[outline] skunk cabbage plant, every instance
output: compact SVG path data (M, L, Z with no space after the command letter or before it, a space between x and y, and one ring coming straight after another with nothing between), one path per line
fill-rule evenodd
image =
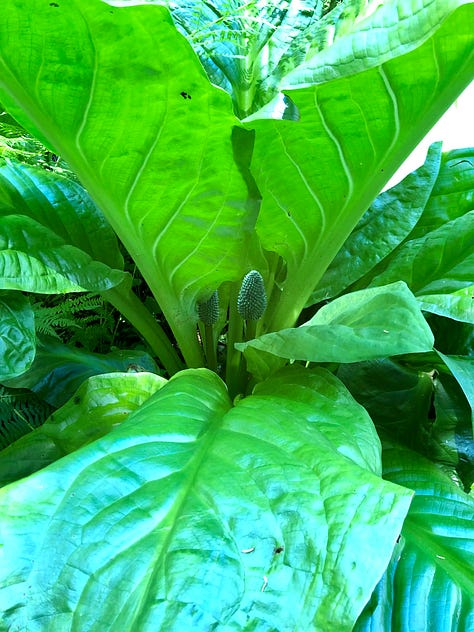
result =
M54 409L43 425L4 446L0 458L0 630L81 632L181 630L452 631L474 630L474 455L472 432L474 397L474 148L443 152L439 142L430 148L425 163L392 189L379 193L403 161L474 77L474 5L464 0L321 0L174 2L147 0L6 0L0 27L0 100L9 117L69 165L65 174L32 165L5 151L0 163L0 381L4 388L32 393ZM136 328L148 349L94 354L42 336L35 331L33 296L97 293ZM158 307L153 313L135 292L124 255L136 265Z

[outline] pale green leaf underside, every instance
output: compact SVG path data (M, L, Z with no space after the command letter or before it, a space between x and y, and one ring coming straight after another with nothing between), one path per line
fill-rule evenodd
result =
M469 2L469 0L394 0L382 4L377 0L369 0L350 25L347 19L343 26L344 32L339 33L333 44L322 51L314 50L307 60L289 74L282 82L284 89L308 86L355 74L380 65L392 59L409 53L432 37L451 13ZM350 13L350 2L347 7Z
M27 298L18 292L8 292L0 291L0 380L5 380L16 377L26 371L33 361L35 355L36 341L33 311Z
M6 6L0 34L2 100L28 129L40 134L69 162L132 255L158 299L178 338L183 329L195 327L195 301L227 280L239 278L245 255L244 241L254 222L246 209L247 187L233 159L231 132L237 121L233 114L230 96L210 83L190 45L176 30L166 9L161 6L132 6L121 10L95 0L72 0L61 3L36 3L25 11L23 1L15 0Z
M224 386L214 374L201 370L180 373L149 399L117 429L97 441L20 482L3 488L0 493L4 541L0 598L4 608L3 630L41 617L42 625L54 629L94 632L110 630L135 631L204 629L225 625L228 629L256 629L264 625L276 630L321 628L330 618L341 632L349 632L388 562L411 499L409 492L383 481L338 453L317 423L326 417L317 392L318 374L290 398L278 393L279 383L267 382L262 393L246 398L233 409Z
M50 416L42 426L17 440L1 452L0 463L0 486L15 481L43 468L65 455L106 434L126 420L129 414L135 410L167 381L153 373L141 372L139 373L121 373L103 374L90 377L77 391L73 398Z
M414 297L402 281L380 288L372 288L341 296L319 310L311 320L297 328L287 329L264 335L245 343L237 343L237 348L245 352L249 347L271 353L283 358L316 362L355 362L404 354L428 351L432 350L434 339Z
M406 32L404 22L398 27L398 11L408 14L412 3L401 0L386 8L392 19L385 25L389 38L407 37L406 46L416 45L410 53L380 61L378 48L361 35L356 50L364 49L364 55L354 56L354 73L317 85L291 89L286 92L299 108L300 122L262 119L272 114L270 108L254 115L247 125L256 130L256 143L252 166L263 200L256 228L265 249L279 253L287 263L287 276L281 283L283 289L279 303L268 325L272 330L293 324L301 308L359 219L396 168L473 77L473 32L471 28L473 5L465 6L451 13L454 4L445 5L441 0L430 4L447 17L425 38L422 24L415 28L416 18ZM365 58L370 58L369 68L365 68Z

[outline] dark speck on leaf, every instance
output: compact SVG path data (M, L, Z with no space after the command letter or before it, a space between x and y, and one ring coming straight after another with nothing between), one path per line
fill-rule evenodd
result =
M279 546L274 549L274 554L281 554L279 553L283 552L284 548L283 546Z
M49 6L54 7L59 7L59 4L55 3L56 2L51 2Z
M74 405L75 404L79 404L81 402L81 398L79 396L75 396L73 400Z
M191 95L184 91L181 91L180 94L184 99L190 99L192 98Z

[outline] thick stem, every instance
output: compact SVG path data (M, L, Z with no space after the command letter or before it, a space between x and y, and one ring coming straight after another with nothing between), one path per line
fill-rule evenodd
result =
M231 397L234 397L242 391L241 378L242 373L241 369L242 359L242 353L234 348L235 342L242 342L243 332L243 321L237 310L237 299L238 291L234 286L230 292L229 311L229 317L227 337L226 374L226 381Z
M132 291L127 283L122 283L120 286L113 288L102 293L103 298L113 305L137 330L143 337L167 372L171 375L183 369L183 364L176 350L167 336L155 318Z
M214 329L212 325L205 324L204 328L205 346L205 352L207 363L207 367L211 370L217 373L217 356L216 343L214 339Z

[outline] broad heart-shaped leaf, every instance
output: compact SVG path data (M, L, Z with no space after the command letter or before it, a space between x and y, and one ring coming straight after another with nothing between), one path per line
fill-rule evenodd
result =
M55 406L61 406L68 400L85 380L91 376L115 371L119 372L130 371L145 371L156 372L157 368L154 361L147 352L138 350L115 350L106 354L92 353L80 348L75 348L53 339L45 338L38 341L36 355L29 370L10 380L2 380L7 386L18 388L27 388L38 394L46 401Z
M76 247L88 254L95 260L104 263L112 268L123 269L123 258L119 250L115 234L87 193L78 183L47 170L34 167L10 159L0 162L0 217L18 214L29 217L52 231L68 244Z
M280 254L286 263L286 277L280 279L276 307L268 317L267 329L276 330L292 325L325 271L356 224L396 168L473 77L474 33L470 27L474 11L474 5L460 6L463 2L423 1L417 5L421 13L414 11L411 0L398 0L379 7L345 38L341 37L334 45L289 75L282 84L285 93L294 101L300 113L300 122L262 119L272 114L273 104L248 119L248 126L257 131L252 167L257 184L262 194L262 206L256 228L264 247Z
M28 299L19 292L10 292L0 291L0 380L4 381L17 376L25 372L34 360L35 354L36 339L34 323L34 314Z
M439 172L441 155L441 143L435 143L430 148L424 165L410 174L394 187L380 194L360 220L327 270L307 303L312 304L334 297L364 275L389 254L409 235L422 214L427 203Z
M136 262L155 295L190 365L201 364L201 354L195 334L196 301L208 296L224 281L240 279L247 253L246 239L255 222L254 204L247 206L248 188L233 158L232 129L238 122L233 113L230 95L211 84L193 50L175 27L167 10L161 6L134 6L118 9L96 0L72 0L62 3L33 3L26 12L23 0L14 0L5 7L0 34L1 73L0 98L15 117L28 129L48 141L71 165Z
M288 393L281 393L281 380L262 385L261 392L242 400L233 408L224 385L215 374L203 369L179 373L137 410L118 429L39 472L0 491L2 551L0 602L3 611L2 630L34 624L41 618L43 629L80 632L235 629L309 630L326 628L328 622L342 632L349 632L388 563L411 499L411 492L382 480L340 453L332 442L337 436L335 421L332 440L325 437L325 428L331 425L332 412L338 408L337 379L322 370L305 372L306 380L300 385L301 369L286 369ZM354 401L344 413L347 422L353 412L368 431L372 422ZM326 399L328 383L332 397Z
M128 415L135 410L167 381L154 373L139 372L141 373L116 373L93 376L81 385L73 397L62 407L49 416L43 425L14 442L0 453L0 486L13 482L49 465L49 464L106 434L126 420Z
M101 292L118 285L127 278L127 274L120 270L112 269L102 262L93 260L89 255L77 248L66 243L53 231L27 216L19 215L9 215L1 217L0 230L0 288L50 294L57 293L88 291Z
M405 543L403 550L391 563L384 578L355 627L355 632L408 632L432 630L439 632L467 632L474 629L474 499L463 492L431 463L413 452L387 443L383 451L384 475L388 480L412 489L415 496L402 530Z
M311 320L298 327L267 334L244 343L237 343L236 347L245 352L249 348L261 350L283 358L316 362L333 362L346 363L411 353L430 351L433 346L433 336L420 310L416 300L403 281L379 288L371 288L341 296L319 310Z

